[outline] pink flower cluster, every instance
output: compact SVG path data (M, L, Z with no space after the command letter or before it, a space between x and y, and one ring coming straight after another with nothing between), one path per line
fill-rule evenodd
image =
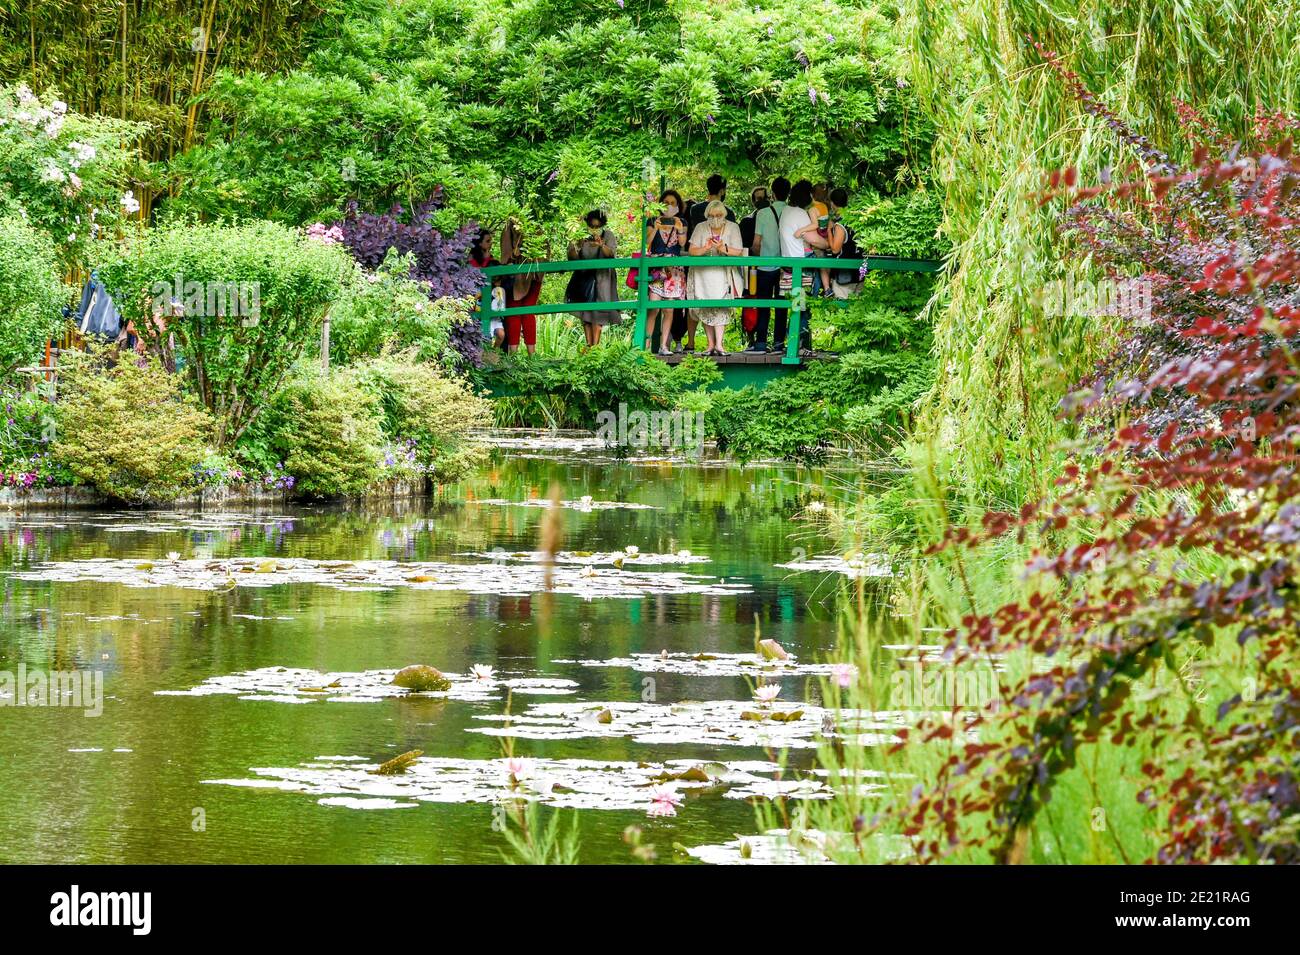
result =
M327 226L323 223L314 223L307 228L306 236L326 244L338 244L343 242L344 236L341 228L337 225Z

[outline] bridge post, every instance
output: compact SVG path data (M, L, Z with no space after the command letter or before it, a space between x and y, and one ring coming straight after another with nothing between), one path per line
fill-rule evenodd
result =
M488 341L492 340L491 327L491 291L492 287L490 281L481 288L479 296L479 307L478 314L483 338Z
M807 302L802 282L802 265L793 265L792 270L791 298L787 328L786 351L781 364L799 364L799 346L802 329L803 308Z
M648 291L648 260L644 251L638 260L637 271L637 304L633 340L634 347L639 351L645 348L646 336Z

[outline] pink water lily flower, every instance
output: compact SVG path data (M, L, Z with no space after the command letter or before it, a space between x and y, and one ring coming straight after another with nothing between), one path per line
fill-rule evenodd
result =
M673 789L665 786L659 786L651 791L651 805L646 812L649 817L675 816L677 807L683 803L683 797Z
M769 705L777 699L781 689L779 684L765 684L759 686L754 690L753 695L756 702L764 706Z
M523 758L517 757L509 757L504 762L506 771L511 781L516 781L527 773L529 768L529 761Z
M846 688L850 687L853 680L857 673L857 669L853 664L840 663L832 666L831 672L835 681L840 688Z
M491 665L478 664L474 664L471 668L471 674L476 681L492 681L495 671Z

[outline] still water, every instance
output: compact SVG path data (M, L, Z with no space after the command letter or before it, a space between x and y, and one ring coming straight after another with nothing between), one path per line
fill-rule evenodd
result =
M262 667L353 673L425 663L458 675L487 664L501 675L574 681L568 696L512 696L512 713L539 703L600 704L654 702L751 700L751 682L743 675L700 675L581 664L635 654L753 652L756 625L807 664L823 660L835 644L840 574L792 571L776 565L836 549L804 514L828 483L852 484L854 474L781 466L749 467L615 461L582 451L498 450L478 475L427 500L364 507L286 506L263 512L0 512L0 671L103 671L102 716L69 707L0 705L0 861L115 863L497 863L506 844L492 803L422 802L402 810L376 811L321 803L319 794L204 782L250 779L255 768L294 768L326 755L359 758L371 765L416 748L431 757L500 762L505 738L472 731L498 725L507 700L385 698L364 702L247 700L233 694L159 695ZM544 509L520 504L546 496L555 481L567 499L646 506L564 508L562 547L572 551L702 555L708 562L659 568L719 584L716 592L661 590L630 597L515 589L489 581L476 589L342 588L293 581L215 589L42 578L51 563L113 558L147 570L173 552L186 562L244 557L338 561L483 563L477 555L536 551ZM636 822L663 861L685 861L670 846L716 844L756 830L753 806L715 792L685 799L674 816L651 818L643 808L561 810L579 818L583 862L630 862L622 830ZM775 754L759 746L718 745L668 732L646 739L627 735L516 739L513 754L537 760L766 760ZM782 700L816 702L817 680L796 674L782 679ZM791 765L812 766L815 748L790 750Z

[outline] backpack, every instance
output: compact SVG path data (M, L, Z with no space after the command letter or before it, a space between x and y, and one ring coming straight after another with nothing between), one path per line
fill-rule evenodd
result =
M843 223L836 223L845 230L845 239L837 258L848 259L857 259L862 257L859 250L852 230ZM837 283L843 285L855 284L861 280L861 274L858 267L837 269L832 272L832 279Z

